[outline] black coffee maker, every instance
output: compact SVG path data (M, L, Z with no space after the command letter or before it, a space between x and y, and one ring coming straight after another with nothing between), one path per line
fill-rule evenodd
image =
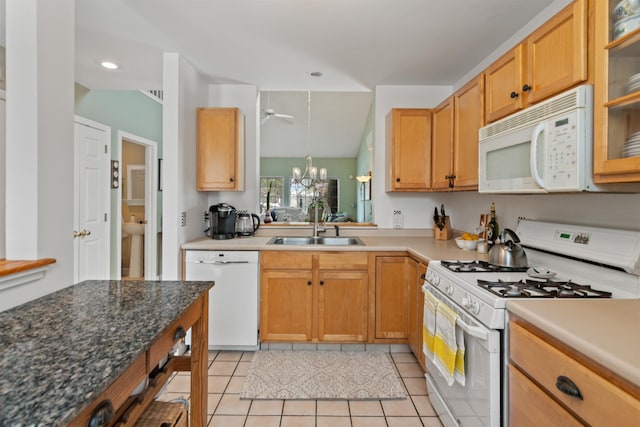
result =
M215 205L210 206L208 214L210 226L208 230L208 234L211 238L221 240L231 239L235 236L236 209L231 205L224 203L220 203Z

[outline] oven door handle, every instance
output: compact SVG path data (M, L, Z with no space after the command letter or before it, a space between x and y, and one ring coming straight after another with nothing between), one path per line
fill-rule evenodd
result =
M459 316L456 321L456 325L460 327L462 330L470 335L483 341L488 341L489 337L489 332L485 328L474 326L469 325L462 320ZM422 291L425 292L428 290L428 286L426 282L422 285ZM438 303L447 304L439 300Z
M488 341L488 332L484 329L480 327L471 326L464 322L461 318L457 318L456 323L462 330L470 335L483 341Z

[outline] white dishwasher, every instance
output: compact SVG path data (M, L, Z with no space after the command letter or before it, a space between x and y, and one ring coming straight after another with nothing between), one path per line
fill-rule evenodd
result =
M209 349L220 350L257 350L259 346L259 251L211 251L187 250L185 256L185 280L206 281L211 280L216 283L209 293L209 307L208 342Z

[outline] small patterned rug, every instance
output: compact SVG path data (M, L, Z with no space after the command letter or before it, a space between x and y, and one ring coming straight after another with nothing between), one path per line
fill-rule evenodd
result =
M389 354L381 352L300 351L280 351L268 350L255 353L240 395L240 399L343 399L356 400L373 399L405 399L407 395Z

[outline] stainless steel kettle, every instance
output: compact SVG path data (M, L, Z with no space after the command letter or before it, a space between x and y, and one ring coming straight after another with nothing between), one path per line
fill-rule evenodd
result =
M259 228L260 224L260 219L258 215L244 211L238 211L236 218L235 231L238 236L252 236L257 229Z
M502 267L518 268L521 267L527 267L528 265L526 254L523 248L518 244L520 241L517 235L511 229L504 229L503 236L505 240L507 234L511 239L495 245L489 250L488 263Z

